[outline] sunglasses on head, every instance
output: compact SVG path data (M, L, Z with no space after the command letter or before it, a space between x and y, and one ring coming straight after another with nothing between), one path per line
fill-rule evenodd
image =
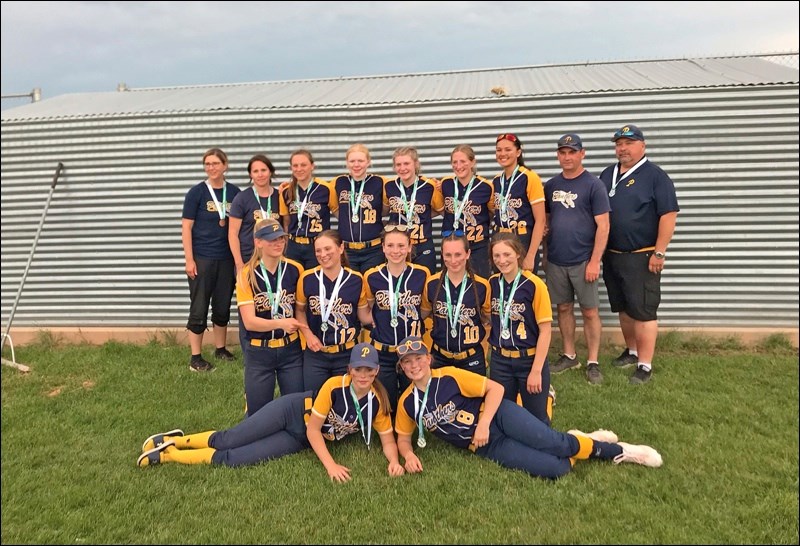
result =
M443 230L442 233L442 237L445 238L453 236L458 237L463 237L465 234L463 230L461 229L456 229L454 230Z
M516 135L508 133L503 133L505 134L501 134L497 137L496 142L498 142L502 140L508 140L512 142L518 142L518 139Z
M384 227L384 231L387 233L395 231L404 232L409 231L409 226L404 224L389 224Z
M614 135L614 138L629 137L635 136L635 132L629 129L627 130L619 129L621 130L616 131Z
M396 350L399 356L403 357L402 356L406 354L410 351L418 351L422 350L423 346L423 342L420 340L414 340L412 341L407 341L403 344L396 347Z

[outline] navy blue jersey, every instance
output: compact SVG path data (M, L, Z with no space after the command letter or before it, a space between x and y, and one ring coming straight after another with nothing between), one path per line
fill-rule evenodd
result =
M257 286L256 293L248 280L250 268L246 265L237 279L236 289L237 307L253 303L256 316L265 319L293 318L298 282L303 272L302 265L292 260L283 257L275 273L271 273L266 267L262 270L259 266L254 273ZM245 328L244 335L245 340L256 339L279 339L284 337L288 334L281 329L265 332L251 332ZM276 302L271 301L270 294L277 296ZM277 285L279 272L281 279L280 286ZM272 308L273 303L277 303L275 313ZM269 282L269 293L266 289Z
M495 231L513 232L520 236L532 233L534 219L532 205L544 201L543 185L538 174L523 166L519 166L510 179L506 179L503 172L494 177L493 181L495 206L494 211L494 221ZM506 219L504 219L504 211L503 204L507 195L507 200L505 209Z
M456 177L445 178L441 184L441 188L444 201L444 214L442 230L447 231L458 229L463 230L469 242L474 245L488 239L490 232L490 223L494 210L494 189L491 181L479 176L475 176L467 197L467 186L460 183ZM459 220L455 222L456 205L460 209Z
M288 189L280 192L280 215L289 217L289 236L312 238L330 227L331 212L336 210L338 204L335 193L329 182L315 177L304 191L298 184L296 188L296 195L290 197L290 201L286 203L286 195ZM303 213L301 218L297 218L302 207Z
M446 273L440 272L430 277L427 283L423 308L430 311L433 323L431 334L432 341L442 349L452 353L459 353L481 345L486 332L483 321L490 318L490 290L488 280L476 275L473 279L467 278L461 310L457 317L457 322L454 326L448 317L447 290L449 289L451 305L451 315L455 313L455 307L461 291L461 282L456 287L449 279ZM452 336L452 330L455 330L456 336Z
M562 173L554 177L547 182L544 187L546 211L549 215L549 229L547 237L547 261L560 266L572 266L588 261L593 253L597 226L595 217L610 211L609 199L604 184L596 177L585 170L580 175L572 179L565 179Z
M384 188L384 204L388 207L389 222L411 226L411 243L418 243L426 240L432 236L432 214L443 209L443 200L441 192L437 189L432 181L424 177L418 177L414 184L408 187L398 178L392 179L387 181ZM417 192L412 204L412 198L415 186ZM406 207L410 207L411 211L410 218Z
M357 340L361 327L357 314L358 307L367 305L362 274L347 268L343 268L342 280L337 298L331 304L331 298L337 279L330 280L324 273L321 266L305 271L301 276L297 290L297 303L306 306L305 310L308 325L325 347L343 344ZM326 309L330 304L330 314L325 322L328 326L326 331L322 332L323 317L323 305ZM325 292L325 301L321 303L319 283L321 278Z
M362 182L353 181L349 175L341 175L331 181L338 203L339 231L344 241L351 242L358 242L371 241L380 237L383 230L382 215L385 178L368 173L363 181L363 192L362 188ZM353 212L351 208L351 199L357 210L357 221L353 223ZM360 204L355 202L360 195Z
M253 233L255 225L258 221L265 218L280 219L279 204L279 195L277 190L273 188L272 193L267 197L261 197L256 194L252 186L240 192L233 200L230 210L230 217L240 219L241 225L239 232L240 251L243 261L247 262L253 254L254 248Z
M232 255L228 241L228 214L233 200L240 191L238 187L231 183L225 181L225 187L213 190L220 206L225 208L224 225L220 225L220 217L217 207L209 191L209 185L204 181L190 188L186 195L183 206L182 218L193 221L192 232L192 246L193 256L209 259L232 259Z
M414 264L409 263L399 278L390 275L386 264L370 269L365 275L365 286L367 299L373 301L372 314L375 326L372 332L372 338L377 341L388 345L397 346L402 339L408 336L414 336L421 337L425 327L421 318L421 311L424 288L428 278L427 268ZM397 317L398 323L396 327L391 327L390 293L389 282L390 277L394 287L401 286L397 292Z
M610 230L607 248L611 250L630 252L654 246L657 240L659 217L666 213L679 211L674 184L670 177L658 166L648 160L632 173L619 176L613 196L610 196L611 211L610 216ZM614 165L605 168L600 177L609 193L612 189Z
M510 339L502 339L501 334L502 329L500 317L499 293L500 283L504 285L504 302L507 302L513 283L507 282L501 274L494 274L489 280L491 295L491 328L489 342L494 347L512 350L520 350L524 351L536 347L538 341L539 331L538 323L552 322L552 313L550 297L544 281L534 274L527 270L522 270L522 274L511 304L508 326L510 333Z
M431 370L431 380L427 390L428 396L423 408L422 403L426 394L411 384L399 399L395 425L395 429L398 434L412 435L421 420L424 430L460 448L468 448L471 441L480 416L486 392L488 379L484 376L450 366Z
M368 431L362 431L358 418L355 401L350 390L351 378L349 374L329 378L322 386L314 401L312 412L320 417L326 418L322 428L322 436L329 441L335 441L340 440L352 434L363 433L368 438ZM373 386L367 395L358 400L362 420L365 428L372 428L381 435L392 433L391 418L388 411L381 412L380 401Z

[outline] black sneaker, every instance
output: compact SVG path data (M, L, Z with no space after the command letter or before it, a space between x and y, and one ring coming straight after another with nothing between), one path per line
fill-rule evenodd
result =
M589 384L594 385L601 385L603 381L603 377L598 364L593 362L587 365L586 374L587 380Z
M631 375L629 380L630 384L636 385L643 384L647 382L651 379L652 374L652 370L646 370L642 367L637 367L636 371Z
M201 357L196 359L191 359L189 369L196 372L209 372L214 371L215 367L210 363Z
M555 364L550 367L550 374L559 374L569 369L574 368L579 368L581 364L578 360L577 357L571 358L566 355L562 354Z
M220 348L217 348L214 353L214 357L219 360L231 361L235 361L235 356L224 347Z
M627 368L638 363L638 357L634 355L630 354L629 350L626 348L617 358L612 361L612 365L618 368Z

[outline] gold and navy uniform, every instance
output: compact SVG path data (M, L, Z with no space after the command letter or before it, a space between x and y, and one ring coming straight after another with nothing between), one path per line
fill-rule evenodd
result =
M428 240L432 235L432 214L442 210L444 205L442 195L431 180L424 177L419 177L412 186L406 187L399 178L387 180L384 189L384 203L387 207L390 222L410 226L411 243L418 244ZM415 186L417 189L411 218L407 218L403 198L410 203Z
M315 177L309 184L308 188L304 190L296 184L296 195L291 197L291 202L287 203L285 194L288 190L280 192L280 215L289 217L289 232L290 237L314 238L325 230L330 229L331 212L336 210L338 203L334 190L329 182ZM302 218L298 218L299 209L304 199L306 203Z
M431 379L428 389L428 396L424 407L415 407L415 397L412 393L417 390L417 403L421 406L426 394L412 385L406 389L399 399L394 430L399 434L412 435L418 427L420 416L424 430L460 448L469 448L482 408L487 387L487 377L453 367L444 367L431 370Z
M321 265L313 269L305 271L301 276L297 290L297 302L306 306L306 315L309 327L326 347L346 344L357 341L361 326L357 314L358 307L366 306L366 297L361 274L348 268L343 268L343 277L338 296L332 305L331 312L327 322L328 326L327 331L322 332L322 312L319 294L319 276L321 275L327 298L330 298L336 283L336 279L331 280L324 274Z
M532 233L534 221L532 205L545 201L542 181L538 174L524 166L519 166L510 180L506 180L502 172L494 177L492 184L494 188L494 228L496 232L510 232L515 233L522 239ZM503 221L501 211L501 202L508 192L508 198L507 209L508 219Z
M303 272L302 266L293 260L282 258L275 273L271 273L267 268L256 268L255 274L258 292L254 294L252 287L248 281L250 268L246 265L238 279L236 289L237 307L249 304L254 304L256 316L264 319L293 318L298 282ZM257 332L244 329L244 340L250 341L252 339L270 340L283 338L288 335L284 330L278 329L267 332ZM279 308L278 316L273 315L270 299L267 290L267 281L269 284L271 293L276 294L279 290L278 304ZM277 272L283 270L280 287L277 286ZM262 277L265 271L268 278Z
M444 203L442 230L446 232L456 229L462 229L471 246L473 246L488 240L490 236L490 222L495 209L494 196L494 188L491 181L476 175L468 198L459 218L458 227L454 228L455 206L455 201L462 202L466 194L467 187L461 184L456 177L450 177L442 180L441 187Z
M492 347L515 351L530 351L536 349L539 333L539 323L552 322L551 300L544 281L529 271L523 269L511 306L510 317L508 325L511 335L509 339L501 339L501 325L499 311L499 291L500 283L504 283L504 298L508 298L513 282L509 283L498 273L492 276L489 281L491 296L491 329L489 341Z
M324 383L316 397L311 412L325 419L322 429L322 436L329 441L338 441L350 435L362 432L360 426L354 400L350 390L351 376L347 375L331 377ZM359 399L358 403L361 410L362 418L365 428L371 421L373 429L381 435L392 433L392 423L388 410L381 412L380 401L373 386L368 394ZM371 400L371 414L367 413ZM363 433L368 436L367 431Z
M428 276L427 268L409 263L399 278L392 276L389 272L386 264L370 269L365 275L365 284L366 296L368 300L373 300L372 315L375 325L372 334L372 339L385 345L396 346L403 339L408 336L416 336L421 337L424 329L421 313L423 302L423 293ZM391 327L390 294L389 277L395 289L399 283L397 315L398 323L396 327Z
M351 200L355 200L360 192L361 182L355 181L351 187L351 177L345 174L339 176L331 181L338 204L339 231L344 242L366 242L379 239L383 230L382 215L383 207L385 178L370 173L365 176L363 194L361 194L361 202L359 208L358 222L354 223L352 219ZM351 196L351 191L354 186L355 194Z
M448 284L451 298L451 304L455 307L462 285L454 286L445 272L440 272L431 276L427 283L423 308L431 313L433 324L431 335L432 341L437 347L451 353L461 353L480 346L486 333L481 314L487 321L490 315L490 289L488 281L480 276L468 277L461 309L456 327L457 336L453 337L451 333L452 325L448 322L447 309L447 301L444 283ZM444 277L442 285L437 294L437 289Z

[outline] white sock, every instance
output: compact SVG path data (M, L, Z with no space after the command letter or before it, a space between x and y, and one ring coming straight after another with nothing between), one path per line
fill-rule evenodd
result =
M597 361L588 361L587 364L587 366L593 364L598 365L599 367L599 362Z
M564 355L570 359L575 359L577 355L578 354L569 354L563 353Z
M640 362L637 364L637 368L641 368L648 372L651 371L651 363L644 363Z
M630 355L634 356L638 356L638 352L637 350L628 348L628 351Z

